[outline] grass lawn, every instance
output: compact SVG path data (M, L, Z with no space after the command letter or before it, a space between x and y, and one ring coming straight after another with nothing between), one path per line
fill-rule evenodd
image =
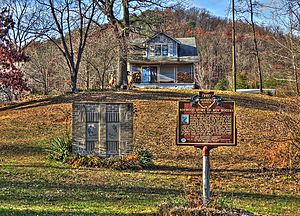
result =
M188 177L201 177L201 156L200 151L191 147L176 147L175 142L175 135L177 104L177 100L188 98L194 94L198 94L196 90L185 91L157 90L135 90L93 93L43 98L35 98L14 104L0 105L0 215L138 215L155 215L161 202L184 203L184 190ZM291 172L282 166L282 161L274 159L274 153L280 143L288 136L289 132L283 123L285 113L299 119L300 108L297 98L281 98L259 95L255 95L225 92L218 92L222 97L236 101L237 111L238 147L222 147L212 150L211 161L212 172L211 177L211 184L212 192L221 205L246 209L258 215L300 215L300 176L299 167ZM71 111L71 103L75 100L111 101L132 101L137 109L134 121L134 141L137 148L146 147L154 154L156 167L151 170L135 171L120 171L105 169L93 169L87 168L75 169L64 164L48 161L47 152L51 139L61 136L70 125L70 118L66 118Z

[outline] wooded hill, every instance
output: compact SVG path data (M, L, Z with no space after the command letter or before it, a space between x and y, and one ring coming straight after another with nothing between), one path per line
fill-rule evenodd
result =
M133 14L130 19L132 30L130 41L140 37L145 38L152 35L156 32L165 32L174 37L196 37L200 59L196 77L196 81L202 89L229 89L232 81L231 62L231 20L214 16L204 9L194 8L179 8L161 10L157 9L144 11L138 14ZM292 94L296 91L295 76L298 66L293 65L291 49L291 42L295 44L293 49L298 50L298 37L291 38L276 26L265 26L255 25L263 77L263 88L277 88L279 94ZM87 45L83 54L78 80L79 89L85 90L106 88L109 77L117 71L117 63L118 41L109 25L104 28L94 25L88 38ZM30 59L25 65L25 71L30 80L30 86L33 92L47 93L54 92L65 92L69 90L70 83L66 65L62 55L50 41L32 43L26 52ZM237 62L237 88L259 88L259 81L251 25L241 19L236 22ZM299 57L293 58L298 63ZM72 34L78 34L75 30Z

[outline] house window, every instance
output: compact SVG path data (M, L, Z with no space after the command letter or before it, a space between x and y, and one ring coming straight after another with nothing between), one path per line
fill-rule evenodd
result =
M162 45L162 56L168 56L168 45Z
M193 83L194 81L194 74L192 70L193 69L193 65L191 64L183 64L181 65L177 65L177 72L176 76L177 78L177 83Z
M155 45L155 56L161 56L161 45Z
M168 44L157 44L153 45L150 45L149 48L149 56L172 56L171 50L172 48L173 47Z
M175 83L175 66L170 64L171 65L167 64L162 64L160 68L159 78L159 82L164 83Z
M150 56L154 56L155 51L154 53L155 50L155 46L154 45L150 45L149 48L150 53L149 51L150 55Z

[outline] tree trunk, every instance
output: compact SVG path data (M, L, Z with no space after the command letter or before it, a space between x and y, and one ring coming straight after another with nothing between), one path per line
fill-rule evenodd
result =
M102 76L101 81L101 89L104 89L104 76L105 72L103 72L101 78ZM99 74L99 76L100 76L100 75Z
M119 26L119 31L121 27L122 32L118 32L120 36L119 39L119 64L117 78L117 85L121 86L122 85L127 85L127 65L128 49L129 29L130 25L129 14L129 9L128 0L122 0L123 14L123 26Z
M259 54L257 40L255 26L254 20L254 16L253 5L252 0L248 0L250 1L250 8L251 22L253 37L254 46L255 50L255 55L257 64L257 68L259 77L259 87L261 94L263 91L263 82L261 66L261 62Z
M76 72L72 72L71 75L71 87L72 93L74 93L78 92L77 85L77 73Z
M123 85L127 85L127 52L125 51L123 46L121 45L119 53L119 62L117 78L117 85L119 86Z

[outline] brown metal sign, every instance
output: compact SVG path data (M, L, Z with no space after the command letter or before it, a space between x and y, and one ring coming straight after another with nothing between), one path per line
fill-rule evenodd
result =
M235 103L230 101L223 101L219 96L215 96L213 92L205 93L203 92L199 92L199 96L194 96L191 101L179 101L177 136L177 145L200 146L231 146L236 145L235 111Z

